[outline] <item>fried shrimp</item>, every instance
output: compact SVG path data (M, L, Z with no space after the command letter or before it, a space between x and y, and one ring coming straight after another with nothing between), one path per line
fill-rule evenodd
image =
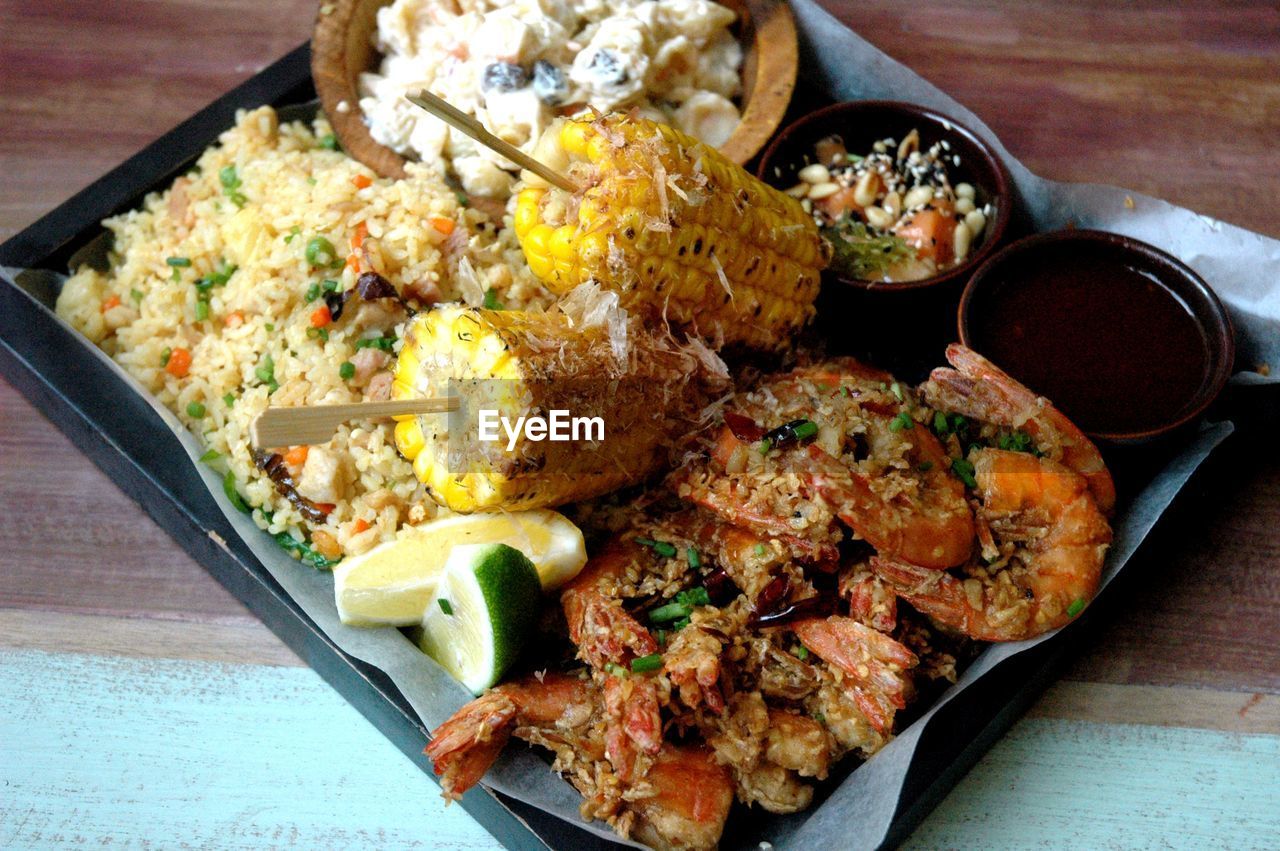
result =
M973 520L961 482L952 475L944 449L933 434L913 420L914 396L892 377L846 357L799 369L766 381L754 391L732 400L707 462L678 472L678 492L730 522L791 545L797 540L808 543L810 560L830 559L832 547L842 539L836 518L881 552L940 570L964 562L972 548ZM783 423L768 431L761 423Z
M805 647L842 671L845 676L846 689L873 727L880 733L891 732L895 710L905 707L911 687L907 672L918 663L915 654L889 636L846 617L833 616L825 619L806 619L793 625L794 632Z
M983 520L990 531L993 561L977 558L956 575L929 570L881 556L871 559L871 567L900 597L941 624L982 641L1009 641L1030 638L1068 623L1095 595L1112 532L1092 493L1089 480L1062 464L1027 453L993 449L975 449L970 455Z
M550 749L556 754L555 768L563 770L587 800L585 806L608 820L624 837L632 835L656 849L713 849L722 832L734 797L734 784L727 770L713 761L709 748L663 743L653 756L630 756L624 770L610 761L608 723L601 724L601 701L608 702L608 688L603 696L590 679L548 672L540 677L529 677L501 685L464 706L437 729L426 751L440 777L446 798L456 799L478 782L513 735Z
M1114 482L1098 449L1083 432L1046 399L1037 395L980 355L959 344L950 344L945 353L954 369L942 367L935 369L921 389L927 403L940 410L954 412L972 419L1027 433L1040 452L1072 469L1086 479L1099 508L1108 516L1113 511L1116 497Z
M512 735L530 739L535 730L555 738L571 751L586 749L591 736L590 724L598 696L591 682L583 678L549 673L540 679L531 677L503 684L467 704L436 729L425 753L432 761L446 799L455 800L476 784L497 758Z

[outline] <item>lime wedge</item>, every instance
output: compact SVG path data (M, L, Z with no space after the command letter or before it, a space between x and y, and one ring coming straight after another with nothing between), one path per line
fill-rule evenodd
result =
M455 545L504 543L521 551L532 560L546 590L554 589L576 575L587 561L582 532L564 516L549 509L519 512L449 516L405 531L398 539L380 545L361 555L345 559L334 569L336 605L343 624L363 626L407 626L419 624L435 590L447 557Z
M505 544L468 544L452 547L434 599L428 605L421 625L420 648L476 695L496 683L516 659L534 627L542 591L537 571L531 561L519 551Z

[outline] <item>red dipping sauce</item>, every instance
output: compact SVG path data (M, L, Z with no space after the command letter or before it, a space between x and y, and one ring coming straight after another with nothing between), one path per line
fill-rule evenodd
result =
M1088 231L1066 231L1023 239L996 255L975 274L961 301L961 339L1039 394L1044 395L1089 435L1116 440L1142 439L1196 417L1218 392L1229 374L1233 351L1229 320L1211 290L1189 268L1150 246L1117 235Z

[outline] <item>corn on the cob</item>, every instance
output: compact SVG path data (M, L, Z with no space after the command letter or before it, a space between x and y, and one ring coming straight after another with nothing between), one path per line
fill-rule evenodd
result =
M554 188L527 171L514 214L514 228L532 272L558 294L590 279L621 295L623 306L695 330L707 338L764 349L780 348L813 314L820 273L829 259L829 248L798 201L761 182L711 148L667 126L644 119L615 114L592 120L567 120L547 130L534 155L584 187L577 194Z
M642 480L660 467L679 437L692 432L712 386L702 365L687 353L631 324L627 351L620 361L615 350L616 339L605 326L585 327L558 310L541 313L477 309L449 306L418 314L409 327L394 372L393 397L457 396L462 406L455 413L397 417L395 442L435 501L458 512L529 509L589 498ZM517 416L562 410L576 417L602 417L605 439L593 442L533 441L522 435L510 451L504 430L496 443L477 441L478 410L494 409L514 423Z

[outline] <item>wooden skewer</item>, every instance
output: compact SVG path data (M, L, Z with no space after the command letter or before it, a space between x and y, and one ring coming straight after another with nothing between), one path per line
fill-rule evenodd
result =
M524 168L529 170L558 187L572 193L578 191L579 187L567 177L486 130L480 122L435 95L424 90L415 94L406 94L408 100L431 113L470 137Z
M257 448L306 445L328 443L338 425L349 420L410 414L439 413L457 410L459 402L458 398L418 398L410 399L309 406L269 408L255 419L250 428L251 443Z

